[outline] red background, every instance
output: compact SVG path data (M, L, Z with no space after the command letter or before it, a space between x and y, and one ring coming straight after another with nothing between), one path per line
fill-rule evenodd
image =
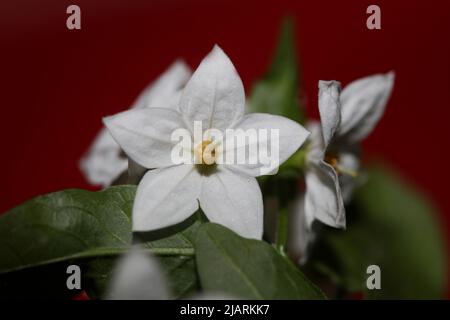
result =
M77 162L101 126L100 117L126 109L143 87L159 74L177 57L182 57L194 68L216 42L227 52L238 70L248 91L254 80L263 74L273 53L282 17L289 14L295 18L298 48L303 70L304 92L309 113L317 117L317 80L322 79L337 79L345 84L354 79L374 73L395 70L397 76L393 95L384 117L374 133L365 143L366 154L380 155L433 199L441 213L442 226L450 245L450 198L448 191L450 176L448 168L450 65L450 3L446 1L368 1L364 0L330 1L317 0L301 1L178 1L174 0L138 1L36 1L3 1L0 5L0 74L2 123L0 127L1 157L0 211L4 211L35 195L66 188L89 188L78 169ZM66 8L70 3L81 6L82 30L70 32L66 27ZM377 3L381 8L382 30L367 30L366 25L366 7Z

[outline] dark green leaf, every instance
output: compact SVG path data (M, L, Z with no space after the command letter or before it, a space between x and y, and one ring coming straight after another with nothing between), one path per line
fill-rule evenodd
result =
M130 214L132 204L134 199L135 187L127 186L110 187L109 189L99 192L92 192L81 190L66 190L37 197L13 209L0 217L0 273L66 260L107 254L129 246L131 241Z
M197 266L202 288L206 291L223 293L238 298L261 299L323 299L324 295L285 257L280 255L272 246L262 241L253 240L242 238L226 228L216 224L207 223L200 226L195 243Z
M437 220L437 212L425 197L387 169L376 168L370 171L368 183L355 194L353 205L347 210L348 222L348 231L328 230L324 238L325 251L320 252L320 258L314 262L323 271L332 276L336 282L349 291L364 291L368 298L434 299L443 297L446 282L445 273L445 254L442 236ZM368 290L366 286L366 268L373 263L381 268L381 290Z
M291 20L286 20L281 33L276 53L270 68L264 77L254 85L250 97L249 103L251 112L259 112L285 116L291 119L299 122L304 121L300 112L300 106L298 96L299 81L298 80L294 32L293 24Z
M131 210L136 188L135 186L115 186L99 192L92 192L81 190L66 190L37 197L13 209L0 217L0 269L2 286L19 286L15 272L34 274L29 279L36 279L48 276L48 271L58 263L59 269L64 270L65 265L76 263L81 266L83 279L82 286L93 298L101 297L106 287L117 256L127 250L132 242L131 221ZM162 266L167 272L174 295L179 298L197 287L197 278L193 256L171 254L172 250L183 250L193 253L192 237L197 227L194 217L189 221L170 229L168 233L155 232L151 238L143 240L150 251L158 255ZM63 279L68 276L64 273L54 278ZM36 271L30 271L34 267Z

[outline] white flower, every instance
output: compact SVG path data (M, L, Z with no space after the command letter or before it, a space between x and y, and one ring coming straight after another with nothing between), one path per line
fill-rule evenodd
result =
M342 228L346 226L344 203L344 199L349 197L353 188L353 180L359 169L359 142L370 134L383 114L394 83L394 73L390 72L386 74L377 74L354 81L347 86L340 92L340 83L335 81L319 81L319 107L321 124L311 123L310 149L307 156L305 211L307 226L310 228L314 218L330 226Z
M212 163L174 165L170 154L176 143L171 140L171 133L180 128L184 128L192 134L194 121L201 121L204 129L212 128L223 131L228 128L243 129L279 129L279 163L283 162L299 148L309 134L304 128L295 122L283 117L265 114L252 114L244 115L245 95L242 82L233 65L226 54L216 45L211 52L201 63L185 87L180 100L179 111L173 109L149 108L129 111L103 119L106 125L115 139L130 158L145 168L156 168L147 172L139 184L133 208L133 231L155 230L179 223L186 219L200 207L210 221L224 225L244 237L260 239L262 235L263 221L263 208L261 191L255 177L261 174L257 165L241 164L232 165ZM204 140L190 151L195 154L213 142ZM233 151L224 149L224 153Z
M80 161L80 169L90 184L95 185L108 186L115 180L128 168L128 161L126 157L122 155L122 151L120 147L111 136L106 128L102 128L87 152ZM145 88L130 108L135 109L150 107L169 108L177 108L181 90L188 80L191 74L189 67L183 61L175 61L158 79Z

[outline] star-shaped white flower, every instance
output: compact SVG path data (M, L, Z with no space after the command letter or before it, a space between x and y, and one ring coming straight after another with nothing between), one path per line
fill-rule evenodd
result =
M186 163L174 164L171 153L176 143L170 137L175 130L182 128L193 134L194 121L201 122L204 130L212 128L222 131L229 129L275 129L279 130L279 164L285 161L302 145L309 133L297 123L286 118L267 114L252 114L244 115L245 99L243 84L232 63L226 55L219 47L215 46L208 56L203 60L183 90L179 105L179 111L173 109L151 108L132 110L104 119L106 126L128 156L140 165L151 170L147 172L139 184L133 208L133 231L155 230L179 223L186 219L200 207L210 221L224 225L244 237L261 239L263 229L263 207L261 191L255 177L261 174L262 164L227 164L211 163L192 164ZM200 145L193 145L192 154L198 155L199 151L213 142L204 139ZM274 142L270 141L257 141L265 145ZM234 151L223 148L222 153ZM200 160L209 160L204 158L200 152Z
M88 151L80 161L80 169L89 183L93 185L100 185L103 187L107 187L123 173L128 167L128 159L122 155L122 150L112 137L106 128L102 128L95 139ZM157 107L164 108L177 108L182 89L190 78L191 72L189 68L184 62L177 60L157 79L145 88L130 108L133 109Z
M307 128L311 130L310 147L307 157L305 209L306 225L310 228L314 218L333 227L345 228L346 224L345 216L344 201L349 198L354 185L354 178L359 168L359 142L371 133L383 114L387 102L390 96L394 81L394 73L390 72L386 74L379 74L359 79L351 83L341 91L340 83L335 81L319 81L319 107L321 124L313 123Z

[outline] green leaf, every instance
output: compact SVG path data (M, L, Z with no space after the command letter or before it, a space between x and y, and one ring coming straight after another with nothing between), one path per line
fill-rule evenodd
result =
M39 279L39 275L48 276L48 270L58 264L60 270L65 270L64 265L75 263L81 265L83 280L82 287L93 297L101 297L106 287L117 256L127 250L132 242L131 219L131 212L136 186L115 186L99 192L92 192L81 190L66 190L37 197L22 204L0 217L0 285L11 287L18 283L15 273L31 275L29 279ZM143 238L149 251L159 256L161 264L167 273L175 296L180 297L196 288L198 284L193 255L192 237L197 227L193 218L165 232L152 233L150 238ZM61 282L58 288L65 286L65 282Z
M321 252L315 263L320 269L333 277L336 282L350 292L364 291L367 298L400 299L434 299L443 297L446 283L445 270L445 252L442 234L437 221L438 214L428 200L420 193L389 170L378 167L370 170L368 183L355 194L353 205L347 209L348 223L348 231L328 230L325 234ZM367 267L374 264L381 268L381 290L368 290L366 286L367 274Z
M243 238L222 226L210 223L206 223L201 225L198 231L195 243L197 267L202 287L206 292L220 292L236 298L263 299L321 299L325 298L321 291L310 282L286 257L282 256L270 245L265 242Z
M299 81L297 72L298 66L296 60L296 54L293 22L290 20L286 20L283 25L277 49L271 67L263 78L254 85L250 97L249 104L251 112L256 112L267 113L284 116L296 121L301 122L304 120L301 114L298 96Z
M113 187L101 192L93 192L72 189L53 193L37 197L13 209L0 217L0 273L78 258L103 255L128 247L131 241L130 214L136 187L126 186Z
M192 251L191 255L162 255L157 258L168 279L173 299L183 298L194 292L199 287L193 251L193 239L200 224L194 215L182 224L167 229L162 231L148 232L137 235L135 241L143 243L143 247L151 251L155 251L164 252L171 248L175 250L186 250L186 252ZM115 255L114 257L101 257L87 260L85 264L88 271L84 274L85 280L88 284L88 295L93 298L101 298L105 295L117 258Z

